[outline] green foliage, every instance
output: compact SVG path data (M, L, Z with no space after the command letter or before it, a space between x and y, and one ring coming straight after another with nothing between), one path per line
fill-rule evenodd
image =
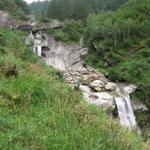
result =
M121 128L115 121L110 118L100 109L93 106L86 105L79 90L74 90L63 82L61 73L38 61L32 53L28 49L21 40L24 35L22 32L5 30L0 28L0 32L7 44L4 45L5 52L0 57L0 124L0 149L10 149L14 150L27 149L63 149L81 149L85 150L90 149L101 149L106 150L110 149L115 150L129 149L136 150L145 150L139 137L133 133ZM11 70L15 63L18 74L18 76L14 76L6 77L6 72Z
M65 20L64 26L63 28L55 30L53 29L45 31L49 34L54 36L57 41L60 41L70 44L77 42L79 42L79 41L81 37L84 32L83 23L81 21L67 20L66 22Z
M25 1L23 0L10 0L12 1L8 0L0 0L0 10L5 10L9 12L15 19L19 19L23 20L26 19L25 15L29 13L28 7Z
M88 46L91 47L91 59L90 56L86 60L92 64L95 61L102 65L97 65L97 67L101 67L106 69L109 73L109 77L114 80L121 79L128 81L133 82L139 85L143 85L149 83L150 83L149 73L150 74L149 70L150 64L149 65L150 58L149 35L150 37L149 29L149 25L150 15L146 12L150 12L150 1L146 0L142 1L136 1L136 4L132 5L135 1L131 1L121 8L114 12L109 11L105 12L105 11L98 14L97 15L93 14L88 17L87 25L87 29L85 37L85 41Z
M150 24L150 0L131 0L116 11L103 11L97 14L89 15L87 22L87 28L85 36L85 43L89 46L91 51L89 55L86 59L87 63L107 73L108 77L112 80L117 81L124 81L128 82L135 83L140 87L133 95L134 99L144 102L150 111L150 94L149 90L150 86L150 52L150 28L149 30ZM144 120L148 120L147 114L145 116ZM146 126L150 126L149 121ZM146 127L140 126L144 129Z
M98 11L103 9L107 10L109 9L113 10L117 8L122 4L126 2L128 0L115 0L111 1L107 0L108 1L102 0L51 0L49 3L48 11L48 15L50 18L65 19L82 19L86 17L87 17L88 14L92 12L98 12Z
M139 126L142 127L142 135L144 140L146 141L150 141L150 127L148 121L149 123L150 117L149 112L136 112L136 117L138 121Z

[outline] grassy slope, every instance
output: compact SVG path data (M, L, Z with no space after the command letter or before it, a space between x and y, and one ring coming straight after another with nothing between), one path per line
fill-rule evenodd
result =
M37 59L23 43L23 39L24 33L17 31L10 31L0 28L0 95L0 149L22 150L25 149L67 149L71 150L80 149L86 150L90 149L117 150L140 150L145 149L140 139L135 135L123 129L103 112L99 109L93 106L87 106L84 102L80 92L74 90L64 83L59 72L41 63ZM14 65L18 66L16 72L17 76L6 76L12 69Z

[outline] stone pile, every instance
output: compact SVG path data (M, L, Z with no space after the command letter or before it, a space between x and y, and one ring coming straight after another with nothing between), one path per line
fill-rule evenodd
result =
M112 95L112 92L116 90L117 86L116 84L111 82L107 79L106 79L104 75L92 69L81 68L77 70L67 70L65 74L64 73L64 77L67 83L74 86L78 86L81 90L83 94L86 101L91 104L94 104L101 107L106 108L115 108L115 104L114 99Z
M109 80L105 78L105 76L103 74L99 73L94 70L82 69L83 70L78 69L80 70L71 70L67 71L64 75L64 77L67 83L75 85L80 85L89 86L91 90L95 91L96 92L112 91L116 90L117 86L115 83L109 82Z

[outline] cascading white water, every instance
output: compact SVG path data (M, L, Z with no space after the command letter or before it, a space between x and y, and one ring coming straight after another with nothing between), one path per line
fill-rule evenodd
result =
M42 49L40 45L38 45L37 48L37 55L41 57L42 53Z
M128 93L122 94L119 89L118 91L117 89L117 93L119 90L119 92L117 96L115 96L115 101L117 106L118 114L120 122L120 124L126 127L127 127L132 130L136 130L137 128L136 118L135 117L132 106L129 94Z

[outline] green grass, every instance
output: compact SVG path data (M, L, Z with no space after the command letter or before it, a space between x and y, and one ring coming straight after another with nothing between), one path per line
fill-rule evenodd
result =
M117 122L110 118L101 109L94 106L89 106L84 101L81 92L72 88L64 83L60 73L52 68L47 66L38 60L36 56L33 55L30 49L25 46L23 41L24 33L16 31L9 31L0 28L0 33L3 38L3 51L0 57L0 134L0 149L21 150L35 150L40 149L44 150L48 149L59 150L79 150L77 149L86 150L94 150L98 149L105 150L145 150L143 141L137 135L126 130L120 127ZM16 65L17 76L13 75L8 77L5 75L14 67L12 66Z

